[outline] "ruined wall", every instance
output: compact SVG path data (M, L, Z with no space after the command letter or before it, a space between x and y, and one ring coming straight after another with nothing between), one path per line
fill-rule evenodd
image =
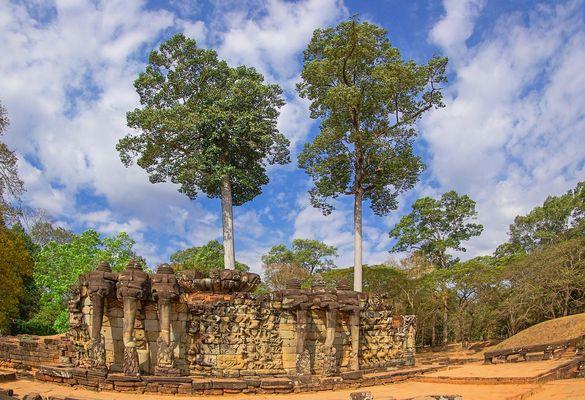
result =
M170 335L175 367L181 375L230 377L253 376L283 376L298 373L297 337L299 328L295 310L287 307L287 291L260 295L247 293L217 294L210 293L184 294L172 305L170 317ZM414 365L414 317L393 316L384 303L361 295L359 315L359 366L363 369L370 369ZM332 344L327 346L327 310L320 308L310 308L308 304L305 345L308 355L308 374L328 375L351 370L352 341L350 312L337 311ZM154 374L160 333L156 302L144 300L138 303L134 332L141 374ZM105 303L101 333L104 339L106 364L111 372L122 372L124 360L123 325L124 314L122 302L115 298L108 298ZM81 339L75 342L81 360L89 357L87 343L92 326L93 307L88 296L81 296L81 322L75 325L71 333L72 337ZM310 304L311 290L302 291ZM335 366L332 372L327 372L328 362Z
M300 281L292 281L286 290L263 294L251 293L260 281L258 275L230 270L216 271L207 279L192 271L175 274L168 265L161 265L153 275L149 275L133 260L122 273L113 273L106 263L101 263L96 269L81 277L69 304L70 330L66 336L52 340L35 340L35 348L26 353L31 345L25 344L14 345L0 340L0 359L7 360L22 358L33 366L50 365L82 371L99 379L105 379L108 374L123 374L128 377L146 376L212 378L294 377L309 376L338 377L352 372L384 370L388 368L414 365L415 316L393 316L386 300L351 291L345 283L332 289L317 281L310 289L300 289Z
M20 335L15 337L0 337L0 366L3 367L26 370L47 364L56 364L62 361L64 356L69 359L74 355L73 346L68 338L63 336L58 336L42 337L26 335Z

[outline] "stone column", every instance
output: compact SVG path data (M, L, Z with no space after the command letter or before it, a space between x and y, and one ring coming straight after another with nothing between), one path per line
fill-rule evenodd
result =
M328 308L326 311L326 337L324 345L325 359L324 368L324 372L325 376L334 376L338 372L337 363L336 349L334 345L337 323L337 310L334 308Z
M297 375L310 375L310 355L308 349L306 349L306 338L308 318L308 312L305 307L299 306L296 311L296 371Z
M295 371L296 375L310 375L310 355L306 345L306 341L308 318L308 309L311 305L306 290L301 289L301 280L294 278L287 282L286 290L283 291L283 308L295 314Z
M157 301L160 332L157 342L157 364L155 370L155 374L160 375L179 375L179 371L174 368L174 347L171 342L171 316L172 302L178 298L179 294L179 287L172 267L166 264L162 264L157 268L157 272L152 278L152 289L153 299Z
M115 283L116 275L112 273L110 266L107 262L101 262L96 269L90 272L88 278L88 292L93 307L90 337L90 344L88 352L88 359L86 363L91 367L96 368L106 368L105 342L101 331L103 320L105 298L113 292Z
M147 273L143 271L138 261L134 259L128 263L127 268L120 273L117 285L117 295L119 299L122 299L124 307L124 329L123 333L124 351L124 373L127 375L140 375L139 363L134 334L134 327L136 318L137 306L137 301L143 300L148 283L148 277Z
M359 357L360 327L360 313L359 309L353 311L350 315L349 323L350 323L351 344L350 365L350 370L355 371L360 369L359 361Z
M404 339L404 351L405 365L410 366L414 366L415 362L416 340L416 315L407 315L403 317L405 334Z

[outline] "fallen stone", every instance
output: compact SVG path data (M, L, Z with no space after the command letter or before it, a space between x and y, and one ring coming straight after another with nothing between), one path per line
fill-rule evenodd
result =
M25 395L24 394L23 400L43 400L42 396L38 393L33 392Z
M363 391L365 392L354 392L350 393L349 400L373 400L374 398L371 392L367 391Z

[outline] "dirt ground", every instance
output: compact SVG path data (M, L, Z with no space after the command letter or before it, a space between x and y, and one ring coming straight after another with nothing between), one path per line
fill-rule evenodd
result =
M461 366L450 367L449 369L423 375L423 377L442 377L465 378L529 378L536 377L548 371L553 368L561 365L567 362L567 359L556 359L558 360L540 361L500 364L485 365L482 363L472 363Z
M139 395L126 393L106 392L94 392L51 384L23 380L19 381L2 383L1 388L10 388L20 395L32 392L36 392L47 396L51 395L70 396L80 399L93 400L128 400L180 399L230 400L312 400L316 399L323 400L347 400L350 393L357 390L326 391L296 394L276 395L272 394L266 395L239 395L178 397L157 395ZM457 394L463 396L464 400L486 400L518 398L539 390L539 386L535 384L521 385L461 385L409 382L381 386L377 386L361 389L372 393L375 400L403 399L416 396L435 394ZM578 390L578 387L567 387L559 385L554 387L552 393L566 393L572 390ZM581 380L580 390L585 394L585 380ZM560 399L565 397L554 397Z
M162 399L167 400L178 399L233 400L348 400L350 392L361 391L370 391L376 400L407 399L412 397L437 394L462 396L464 400L575 400L585 400L585 379L569 379L543 383L510 384L449 383L420 382L412 380L401 383L375 386L367 388L280 395L269 394L265 395L247 395L243 394L218 396L166 396L158 394L143 395L113 392L96 392L36 381L24 380L0 383L2 389L13 389L15 393L21 396L31 392L37 392L45 396L53 395L88 400L147 400ZM455 347L449 351L432 355L422 353L416 358L420 360L430 356L437 357L462 358L472 361L463 365L451 366L434 373L422 375L421 378L425 377L480 378L528 378L535 377L567 361L567 357L556 360L484 365L479 353L459 350Z

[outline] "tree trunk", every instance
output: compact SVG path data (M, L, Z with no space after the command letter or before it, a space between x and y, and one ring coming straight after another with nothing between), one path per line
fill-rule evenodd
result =
M235 269L234 237L233 232L232 194L231 182L229 176L222 177L221 188L221 197L222 215L223 235L224 257L224 269Z
M432 326L431 333L431 347L435 347L436 343L436 316L433 312Z
M358 292L362 292L362 208L363 194L359 191L355 194L354 205L354 291Z
M443 309L443 336L442 341L445 346L448 344L448 334L449 330L448 325L448 305L447 290L446 286L444 282L442 282L441 285L441 294Z

